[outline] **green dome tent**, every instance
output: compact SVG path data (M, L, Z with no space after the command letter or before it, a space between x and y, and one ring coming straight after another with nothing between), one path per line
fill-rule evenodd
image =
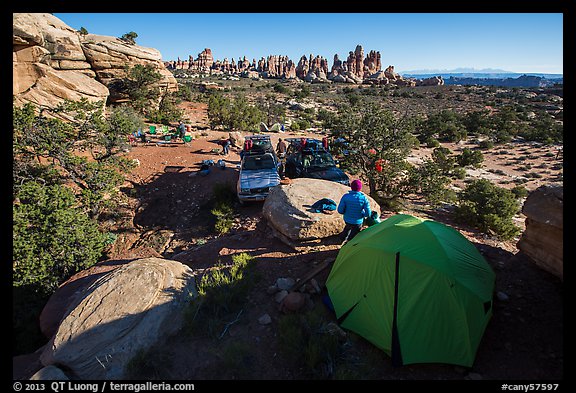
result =
M422 219L408 215L398 214L362 231L341 248L327 280L326 285L339 322L342 327L355 332L386 352L392 359L394 365L418 363L445 363L471 367L474 361L477 349L492 313L492 297L494 288L495 274L474 245L455 229L435 221Z

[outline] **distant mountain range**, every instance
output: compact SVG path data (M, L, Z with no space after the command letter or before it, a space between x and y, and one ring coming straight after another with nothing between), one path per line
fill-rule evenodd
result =
M547 79L563 79L563 74L537 73L520 73L497 69L479 69L479 70L472 68L457 68L450 70L421 70L397 71L397 73L405 77L411 77L419 79L428 78L432 76L442 76L444 80L451 77L460 78L479 78L494 79L517 78L524 75L529 76L534 76Z
M548 87L556 85L563 85L563 74L535 73L518 73L495 69L484 69L478 70L471 68L459 68L451 70L418 70L398 72L401 75L406 78L426 79L435 76L442 76L446 85L475 85L513 87Z

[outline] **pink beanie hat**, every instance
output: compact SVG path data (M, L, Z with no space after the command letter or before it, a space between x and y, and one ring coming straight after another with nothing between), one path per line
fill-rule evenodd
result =
M360 191L362 187L362 184L360 180L353 180L351 184L351 189L354 191Z

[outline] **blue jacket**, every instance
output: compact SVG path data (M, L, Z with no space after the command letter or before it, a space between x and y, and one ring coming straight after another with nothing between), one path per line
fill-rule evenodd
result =
M362 224L365 217L370 217L371 212L370 204L365 194L359 191L349 191L348 193L343 195L338 206L337 212L344 215L344 221L348 224Z

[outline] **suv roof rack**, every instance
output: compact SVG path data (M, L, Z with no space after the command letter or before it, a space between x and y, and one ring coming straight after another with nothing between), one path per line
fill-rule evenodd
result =
M252 144L251 148L246 149L246 143L243 147L243 154L248 155L259 155L267 153L272 153L274 156L274 149L271 143L270 136L266 135L253 135L245 137L245 141L250 141Z
M269 141L271 140L269 135L250 135L252 136L247 136L246 135L245 140L260 141Z
M306 144L304 148L304 151L321 151L325 150L322 144L322 141L318 139L312 138L286 138L285 140L289 143L293 145L300 145L302 139L306 139Z

